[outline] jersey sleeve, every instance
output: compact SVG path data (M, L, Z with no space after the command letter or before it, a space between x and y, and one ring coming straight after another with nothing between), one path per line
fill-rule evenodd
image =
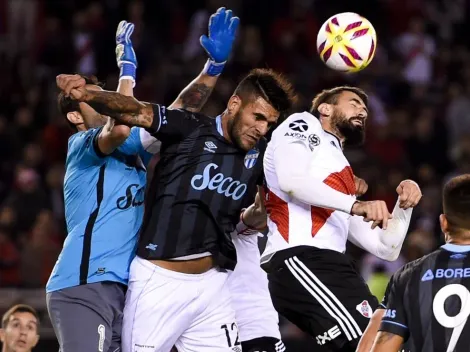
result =
M153 121L151 126L146 131L152 136L161 141L163 145L178 143L191 133L194 129L200 125L200 121L196 114L182 109L168 109L164 106L157 104L152 104L153 108Z
M161 142L144 129L139 127L132 127L129 136L126 140L118 149L125 154L130 155L139 155L146 166L147 166L153 155L157 154L160 150Z
M73 160L77 163L77 165L82 167L86 167L94 165L102 165L105 161L105 155L99 150L98 143L98 138L101 132L103 127L95 128L83 132L79 132L71 137L71 139L69 142L69 146L68 155L73 156Z
M383 317L379 330L402 336L406 340L409 334L409 331L407 319L404 308L403 296L404 290L400 284L400 275L395 274L389 282L388 292L386 302L387 308Z

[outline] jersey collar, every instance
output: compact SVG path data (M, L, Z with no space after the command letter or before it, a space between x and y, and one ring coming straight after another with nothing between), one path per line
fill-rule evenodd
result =
M222 126L221 115L218 115L216 118L216 126L217 130L222 137L223 135L223 130Z
M324 130L324 132L332 137L332 139L334 139L337 143L337 147L341 149L342 151L343 147L342 144L340 140L337 136L332 133L328 132L329 131Z
M440 247L448 251L453 252L459 253L468 252L470 251L470 245L459 245L448 243Z

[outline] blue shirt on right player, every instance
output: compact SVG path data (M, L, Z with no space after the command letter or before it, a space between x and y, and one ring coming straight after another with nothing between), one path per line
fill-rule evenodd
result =
M67 234L61 253L52 272L46 287L47 293L61 289L94 282L109 281L121 283L127 285L130 264L135 255L138 234L143 218L143 207L146 179L146 166L154 153L159 151L159 142L142 128L133 127L126 141L110 155L104 155L98 150L97 139L102 127L76 133L69 138L64 185L64 197Z

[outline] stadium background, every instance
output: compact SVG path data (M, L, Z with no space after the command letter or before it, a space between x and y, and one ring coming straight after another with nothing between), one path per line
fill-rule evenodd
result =
M111 91L116 88L118 75L114 53L114 37L117 24L123 18L136 24L133 40L139 63L136 95L139 99L170 104L180 90L199 73L206 59L197 39L207 30L208 17L220 6L231 8L242 20L233 54L204 111L214 116L221 111L240 77L253 67L270 67L283 72L293 81L300 97L298 110L307 109L313 95L321 89L344 83L360 85L370 96L370 111L366 148L346 152L356 173L370 184L367 199L385 199L392 210L396 199L395 189L401 179L412 178L421 184L424 196L418 208L414 211L412 224L401 256L396 263L385 263L352 247L349 253L356 258L358 267L377 295L382 295L388 276L404 263L431 251L442 242L437 220L440 209L440 189L447 177L470 171L470 56L468 34L469 0L276 0L103 0L99 1L49 0L0 0L0 313L16 302L28 303L37 308L42 316L41 341L35 351L56 351L57 347L45 310L44 287L61 247L64 235L62 184L67 143L70 132L56 108L55 76L60 73L80 72L97 75ZM379 40L376 58L363 73L350 76L339 75L323 66L316 54L316 34L323 21L333 14L346 11L357 12L368 18L376 28ZM282 334L290 351L306 351L312 342L290 324L282 321Z

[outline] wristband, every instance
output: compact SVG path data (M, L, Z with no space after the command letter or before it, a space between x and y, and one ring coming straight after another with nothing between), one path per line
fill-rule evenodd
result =
M224 68L226 61L222 62L223 63L218 63L212 60L208 59L204 67L203 72L203 73L208 75L211 76L219 76L222 72Z
M136 69L135 65L128 63L124 62L121 66L120 75L119 80L128 79L132 80L133 84L133 87L135 87L136 75Z
M349 210L349 215L354 215L352 212L353 208L356 203L360 203L359 199L358 201L357 199L352 205L350 211Z

